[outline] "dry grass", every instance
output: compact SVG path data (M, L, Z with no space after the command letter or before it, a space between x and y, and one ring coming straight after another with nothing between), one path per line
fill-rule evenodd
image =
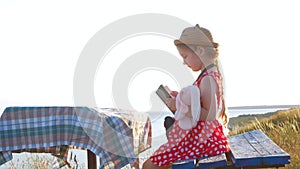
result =
M26 153L24 154L25 158L21 158L13 159L13 160L9 162L9 168L12 169L46 169L53 168L52 164L56 157L55 157L48 153ZM70 169L68 168L77 169L84 169L85 167L83 164L79 165L75 156L74 156L71 151L70 156L70 157L68 161L69 163L69 165L65 165L62 169ZM22 155L23 153L19 154Z
M29 168L38 169L49 169L49 166L51 166L51 163L54 157L42 155L39 155L35 153L33 153L29 155L27 154L26 156L28 157L24 160L18 159L16 161L14 160L10 162L10 169L25 169Z

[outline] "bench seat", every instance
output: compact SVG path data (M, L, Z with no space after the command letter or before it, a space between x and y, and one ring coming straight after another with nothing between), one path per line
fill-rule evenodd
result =
M199 160L196 164L195 160L185 163L177 164L173 164L172 167L174 169L190 169L195 168L199 169L216 168L254 168L277 167L284 167L285 165L290 163L290 155L283 150L267 136L260 130L253 130L245 133L229 137L228 139L230 143L231 148L231 152L225 154L225 153L220 155L206 158Z

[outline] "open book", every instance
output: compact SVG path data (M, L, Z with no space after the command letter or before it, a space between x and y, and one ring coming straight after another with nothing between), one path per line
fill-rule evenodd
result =
M172 96L170 94L171 91L170 90L167 86L160 85L156 91L156 93L165 104L167 105L167 103L166 99L168 98L172 98ZM175 113L175 112L170 109L171 112Z

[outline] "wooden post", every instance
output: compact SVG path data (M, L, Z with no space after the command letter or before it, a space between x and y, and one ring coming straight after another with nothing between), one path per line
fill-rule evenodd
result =
M88 169L96 169L97 167L96 155L92 152L89 150L87 150L87 157L88 165Z

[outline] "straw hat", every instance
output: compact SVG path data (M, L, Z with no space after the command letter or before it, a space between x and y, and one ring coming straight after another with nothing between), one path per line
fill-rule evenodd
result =
M217 48L219 46L218 43L213 42L213 38L210 31L208 29L201 27L197 24L196 26L192 27L185 28L182 33L179 40L175 40L174 43L176 46L181 44L192 45L208 46Z

